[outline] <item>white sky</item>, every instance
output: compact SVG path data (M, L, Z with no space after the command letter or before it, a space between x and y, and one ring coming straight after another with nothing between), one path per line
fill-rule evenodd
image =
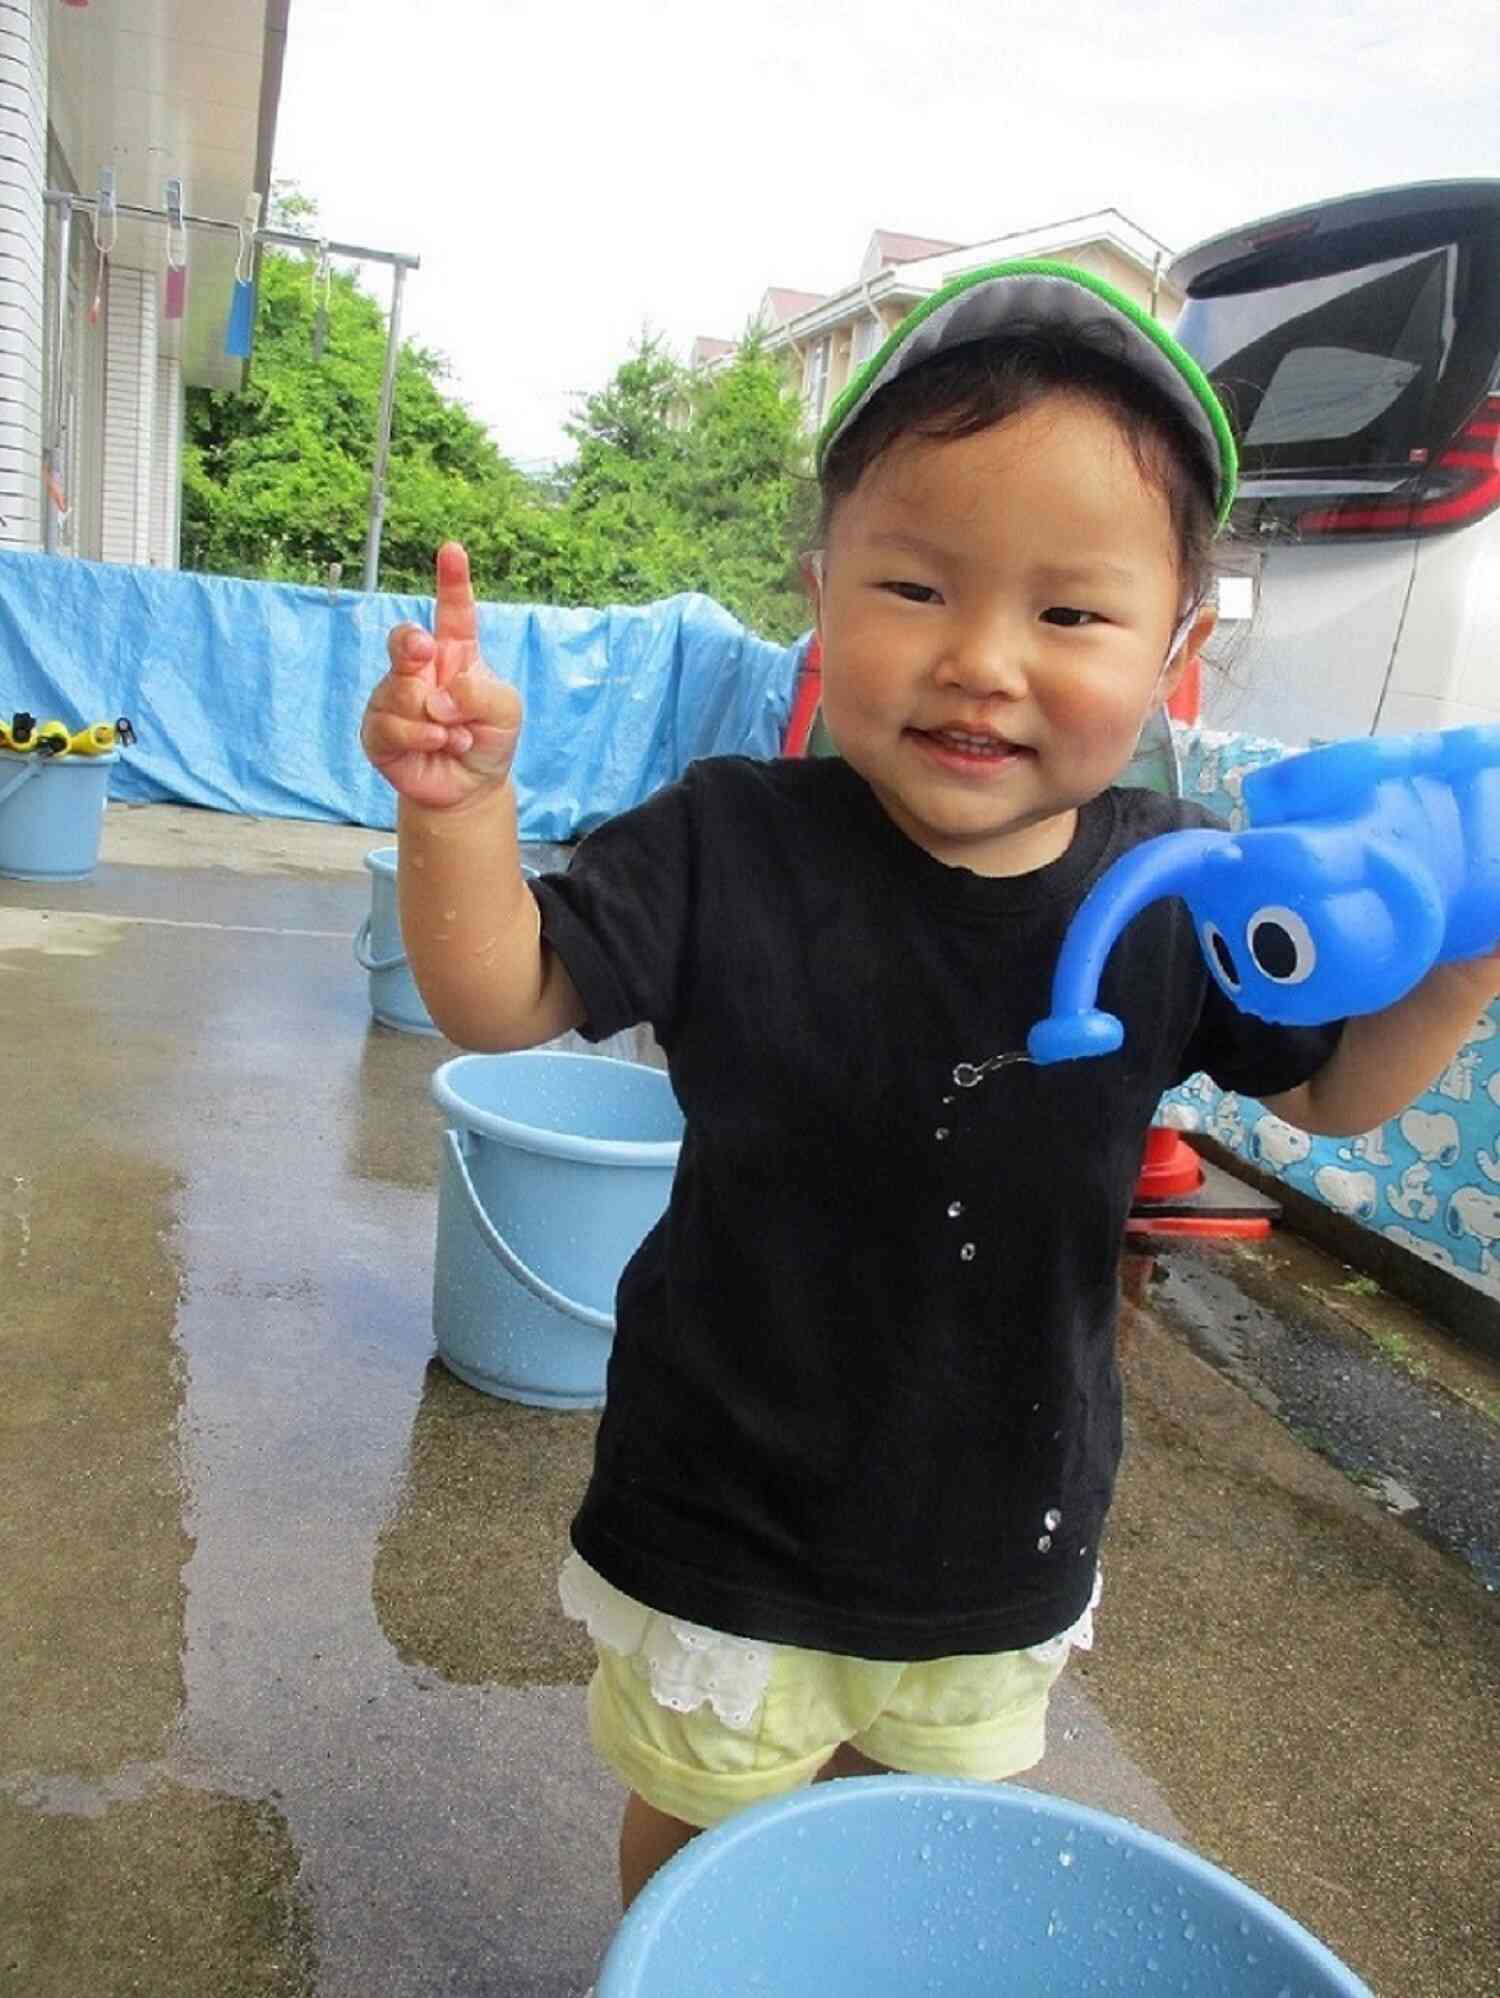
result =
M422 256L407 286L402 331L449 357L456 392L521 463L566 453L562 426L577 395L601 386L647 324L684 358L696 333L736 337L770 283L825 293L849 283L876 226L967 243L1111 205L1175 250L1261 215L1344 192L1405 181L1500 173L1495 146L1500 89L1500 4L1484 0L1102 0L690 0L293 0L274 169L316 199L329 235ZM389 276L371 268L364 281L384 300Z

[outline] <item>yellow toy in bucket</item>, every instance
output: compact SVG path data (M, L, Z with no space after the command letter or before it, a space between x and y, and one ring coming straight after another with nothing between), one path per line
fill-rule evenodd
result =
M87 756L107 755L119 747L128 747L137 740L132 724L123 716L113 722L101 721L71 732L61 720L49 720L39 724L32 714L17 710L9 725L0 719L0 748L18 754L36 753L55 758L68 755Z
M107 754L118 746L129 746L136 740L134 731L128 719L122 717L114 723L100 722L78 731L68 739L68 752L75 755L92 756Z

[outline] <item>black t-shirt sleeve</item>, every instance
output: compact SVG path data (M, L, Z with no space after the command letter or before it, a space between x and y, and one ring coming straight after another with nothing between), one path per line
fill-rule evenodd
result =
M1320 1070L1335 1051L1342 1033L1342 1020L1314 1027L1289 1027L1272 1024L1235 1007L1212 977L1206 976L1204 996L1196 1025L1181 1058L1176 1083L1201 1070L1224 1090L1261 1099L1294 1088Z
M543 937L562 960L583 1002L586 1018L580 1029L586 1039L598 1040L645 1021L665 1048L671 1045L680 1011L689 947L697 812L696 783L691 771L638 806L605 824L580 842L566 873L545 873L530 884L541 909Z

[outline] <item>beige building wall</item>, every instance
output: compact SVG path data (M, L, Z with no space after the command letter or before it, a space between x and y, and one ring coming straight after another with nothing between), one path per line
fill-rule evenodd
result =
M904 315L903 309L885 303L877 306L873 315L862 301L850 311L849 317L813 340L804 341L801 353L789 348L789 379L805 406L813 369L813 355L820 339L828 340L828 370L821 406L821 418L827 414L858 368L864 364L879 348ZM873 320L878 321L878 328L866 334L862 329Z
M1094 242L1057 251L1056 257L1105 280L1144 309L1150 311L1153 286L1151 276L1105 244ZM1165 323L1171 323L1180 308L1181 297L1175 290L1163 284L1157 302L1157 316Z

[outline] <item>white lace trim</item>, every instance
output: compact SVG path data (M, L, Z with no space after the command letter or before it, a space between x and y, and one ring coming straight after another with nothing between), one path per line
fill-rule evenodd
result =
M655 1702L673 1712L688 1713L708 1704L722 1725L741 1732L752 1726L768 1686L774 1647L654 1612L613 1587L573 1552L560 1571L558 1586L564 1614L586 1626L592 1638L629 1660L636 1672L648 1681Z
M1093 1613L1100 1601L1102 1589L1102 1571L1096 1568L1090 1599L1081 1616L1065 1631L1039 1644L1027 1647L1029 1655L1041 1663L1050 1664L1065 1658L1071 1648L1076 1648L1087 1651L1093 1648Z
M708 1704L723 1725L741 1732L754 1723L768 1685L775 1645L742 1638L652 1611L612 1586L575 1553L569 1553L557 1580L564 1615L585 1625L592 1638L628 1660L640 1677L647 1680L656 1703L674 1712L688 1713ZM1093 1613L1100 1600L1102 1579L1097 1569L1089 1602L1080 1617L1062 1633L1026 1649L1032 1658L1048 1664L1064 1660L1071 1649L1093 1649Z

